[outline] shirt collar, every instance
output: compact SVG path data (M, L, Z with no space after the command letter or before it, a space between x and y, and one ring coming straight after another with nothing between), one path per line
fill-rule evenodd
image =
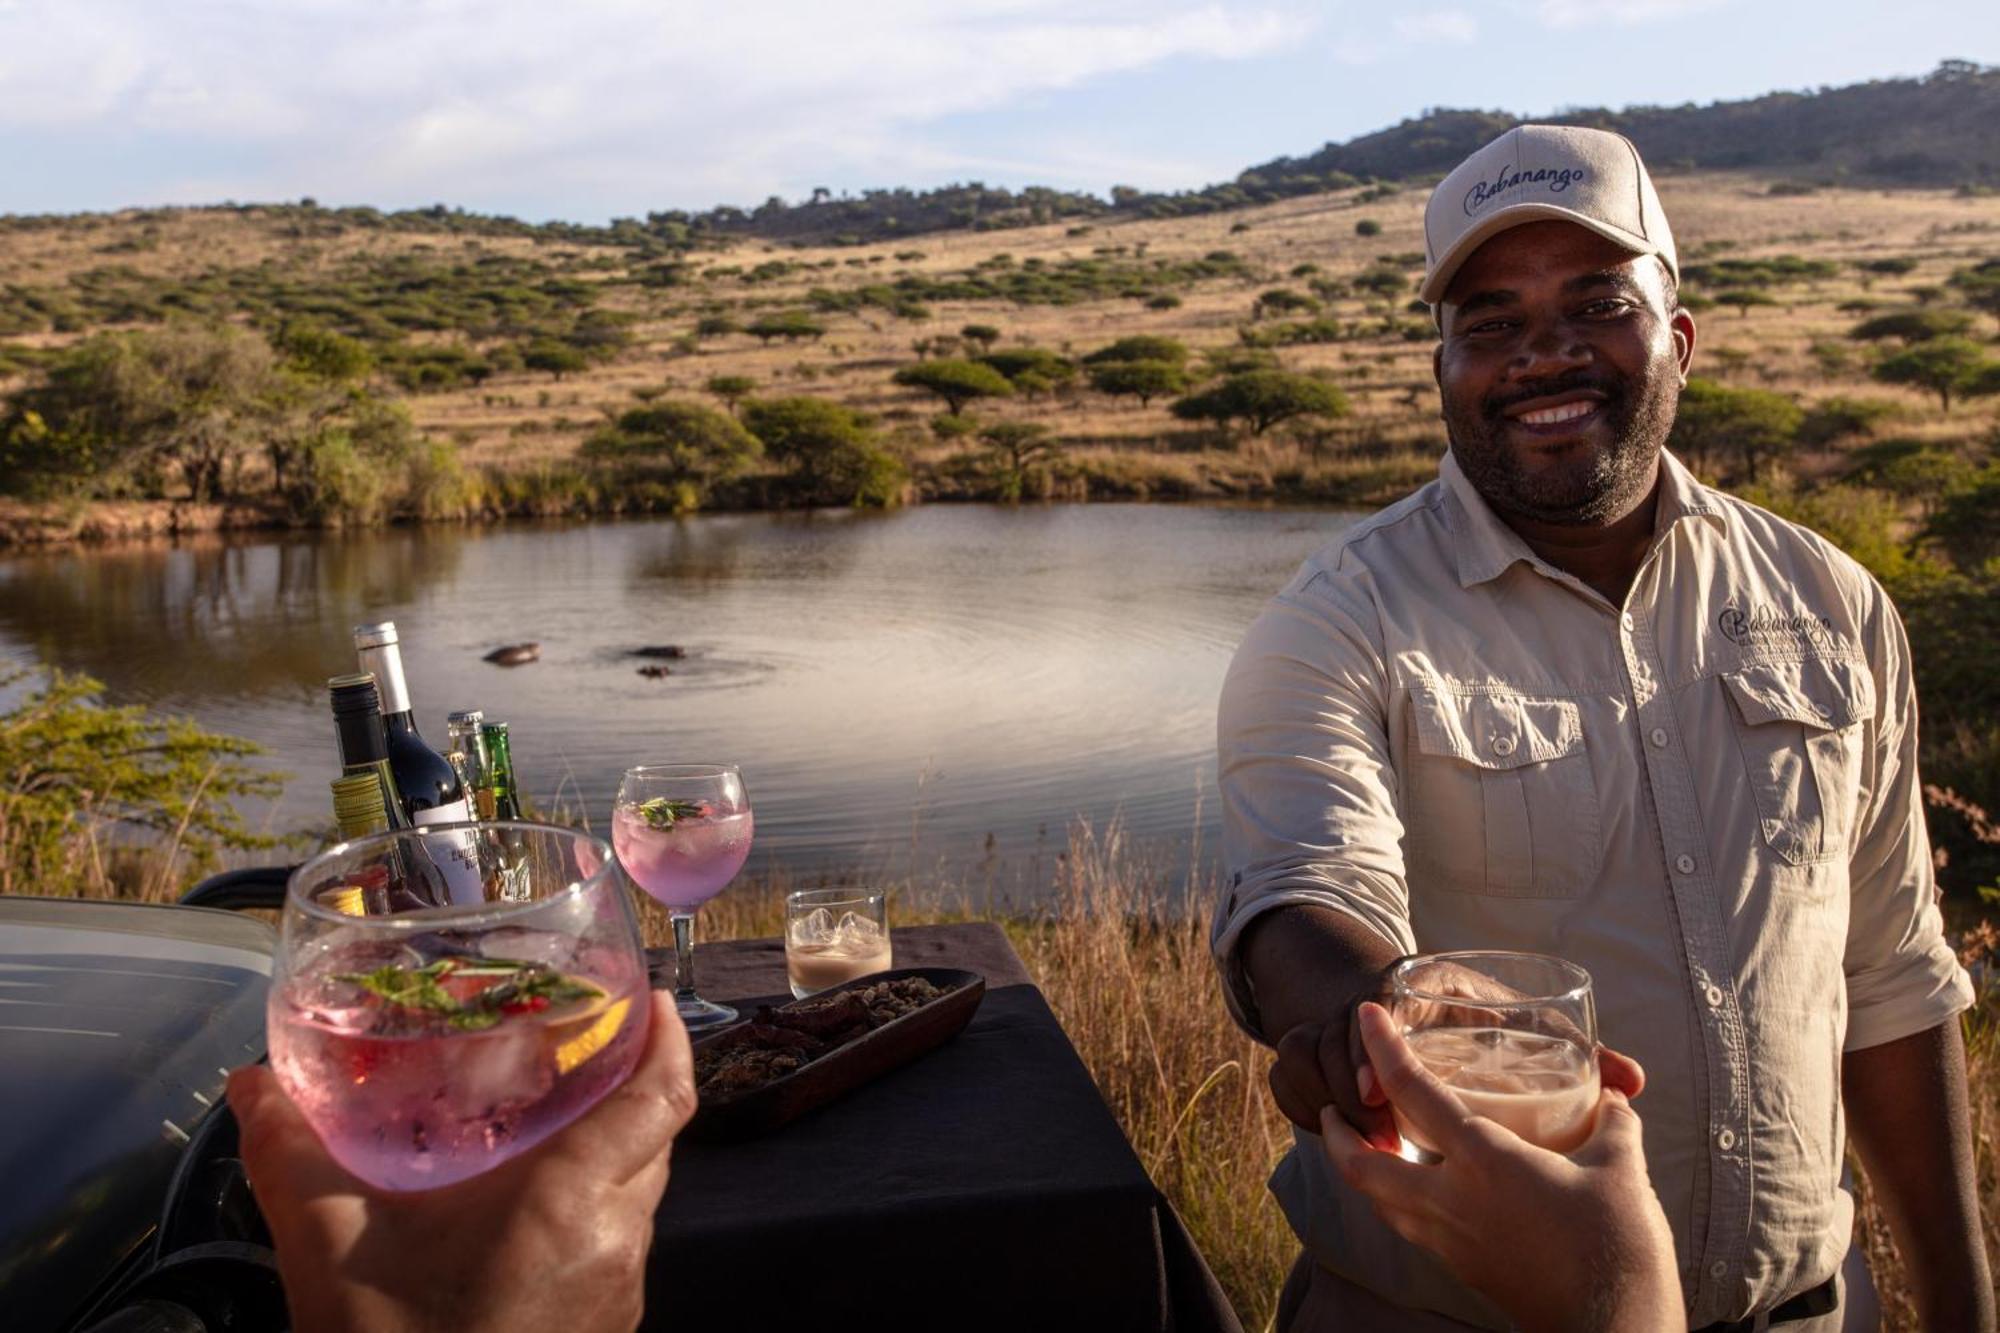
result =
M1460 586L1469 587L1495 579L1518 561L1537 561L1531 550L1516 532L1500 519L1464 474L1449 449L1440 462L1440 476L1446 490L1448 522L1454 538ZM1698 481L1678 459L1663 449L1660 456L1661 481L1657 504L1655 548L1683 521L1700 517L1727 531L1726 513L1710 489Z

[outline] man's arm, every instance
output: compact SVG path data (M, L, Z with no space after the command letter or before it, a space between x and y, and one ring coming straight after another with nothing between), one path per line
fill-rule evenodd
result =
M1994 1314L1974 1183L1963 1047L1957 1016L1972 1000L1971 984L1944 937L1917 770L1917 705L1906 636L1885 594L1871 586L1874 603L1866 630L1879 704L1849 856L1849 920L1844 966L1849 1011L1842 1068L1842 1090L1851 1134L1909 1272L1924 1328L1993 1330Z
M1851 1136L1908 1269L1918 1305L1919 1325L1925 1329L1993 1331L1996 1310L1984 1249L1976 1187L1964 1051L1959 1021L1953 1018L1930 1029L1880 1045L1847 1052L1843 1059L1842 1088Z
M1267 1039L1276 1044L1278 1059L1270 1075L1275 1102L1287 1117L1310 1132L1320 1132L1320 1109L1330 1104L1366 1139L1390 1146L1396 1142L1393 1120L1378 1090L1369 1082L1365 1096L1356 1076L1367 1061L1351 1016L1362 1001L1382 998L1388 969L1402 954L1396 947L1354 919L1324 907L1298 903L1269 912L1252 923L1239 946Z

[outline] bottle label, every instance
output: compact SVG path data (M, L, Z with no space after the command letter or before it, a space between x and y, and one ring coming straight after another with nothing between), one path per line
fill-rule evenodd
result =
M478 904L487 901L476 834L469 830L456 830L426 836L423 840L447 885L453 905ZM418 826L469 822L473 818L468 800L462 800L414 812L413 823Z

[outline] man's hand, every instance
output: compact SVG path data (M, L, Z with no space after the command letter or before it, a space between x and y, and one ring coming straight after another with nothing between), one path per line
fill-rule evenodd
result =
M1382 1093L1438 1149L1442 1162L1419 1165L1369 1146L1330 1108L1321 1119L1325 1155L1349 1186L1366 1195L1387 1224L1402 1237L1436 1254L1459 1279L1496 1303L1516 1324L1532 1333L1645 1333L1686 1328L1670 1230L1645 1171L1638 1118L1620 1089L1605 1089L1592 1136L1569 1158L1533 1146L1497 1123L1471 1115L1445 1085L1421 1065L1381 1006L1364 1004L1356 1021Z
M1394 1152L1399 1140L1353 1016L1357 1005L1386 998L1386 970L1368 991L1326 1021L1298 1023L1279 1039L1270 1081L1277 1106L1296 1126L1318 1134L1322 1110L1330 1105L1367 1143ZM1434 969L1429 984L1438 995L1477 1000L1512 1000L1519 994L1479 971L1444 964ZM1598 1055L1603 1085L1634 1099L1644 1090L1644 1072L1635 1060L1600 1046ZM1477 1017L1476 1011L1457 1010L1444 999L1426 1004L1432 1018Z
M230 1077L227 1097L241 1127L242 1153L258 1203L272 1231L295 1333L545 1333L552 1328L587 1333L625 1333L636 1326L643 1311L643 1278L654 1212L668 1179L670 1145L696 1106L690 1044L670 996L655 993L647 1048L630 1078L560 1133L489 1172L451 1186L411 1194L380 1191L355 1178L335 1162L267 1067L238 1068Z

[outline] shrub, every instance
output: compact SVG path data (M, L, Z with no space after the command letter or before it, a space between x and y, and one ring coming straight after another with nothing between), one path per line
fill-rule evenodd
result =
M1912 344L1969 333L1973 323L1972 317L1964 311L1945 309L1907 309L1873 317L1855 326L1849 333L1850 338L1865 341L1876 341L1893 338Z
M528 344L522 351L522 362L525 369L549 373L558 383L566 374L579 373L589 368L590 359L581 349L553 339L541 339Z
M1869 435L1878 425L1899 415L1902 410L1899 404L1888 400L1834 396L1808 408L1797 432L1798 443L1807 447L1822 448Z
M782 338L788 342L795 341L802 338L816 340L825 334L826 328L804 311L785 311L765 314L752 321L745 330L767 345L774 339Z
M1350 408L1345 396L1337 387L1307 376L1276 370L1256 370L1228 376L1213 389L1178 400L1171 409L1178 418L1196 421L1211 421L1226 427L1237 420L1246 423L1254 436L1261 436L1272 426L1287 420L1310 417L1330 419L1345 415Z
M785 467L793 497L803 502L885 506L898 504L907 470L901 460L881 447L864 417L841 404L810 397L747 400L743 408L743 424L763 442L767 456Z
M157 717L138 707L105 707L98 701L104 687L93 679L55 671L0 718L0 893L66 896L105 892L102 852L133 837L166 849L159 884L145 886L156 892L170 889L176 860L207 870L224 850L256 850L275 846L275 840L252 832L237 812L236 802L246 796L267 800L279 794L283 775L257 769L247 761L262 751L251 742L202 730L189 720ZM13 692L29 679L25 671L0 672L0 691Z
M1278 288L1261 293L1252 307L1253 318L1260 319L1267 315L1300 312L1316 312L1320 309L1319 301L1290 289Z
M1189 379L1184 366L1168 361L1113 361L1091 366L1090 377L1092 389L1113 396L1135 396L1143 407L1149 406L1152 397L1185 393L1189 386Z
M1945 336L1914 343L1876 365L1872 373L1880 382L1916 386L1938 394L1942 410L1949 412L1954 394L1963 397L2000 393L2000 364L1988 357L1979 345L1966 338Z
M1000 340L1002 333L1000 329L992 325L975 323L963 326L959 332L959 336L969 343L975 344L983 350L989 349Z
M1013 384L990 365L957 359L945 359L922 362L900 369L892 377L895 384L933 394L945 402L949 411L956 416L968 402L982 398L1011 396L1015 391Z
M1381 234L1382 228L1378 221L1364 218L1356 222L1354 230L1356 235L1363 238L1371 238Z
M1969 574L1979 572L2000 556L2000 523L1994 522L1994 515L2000 512L2000 463L1988 463L1982 470L1960 478L1937 505L1926 526L1924 535L1940 543L1954 563Z
M1047 426L1026 422L1002 422L986 427L979 435L987 445L999 475L1001 498L1011 501L1020 500L1031 471L1059 453L1059 447Z
M695 323L694 334L697 339L704 339L725 336L741 331L741 324L734 318L725 314L713 314L703 316Z
M1906 504L1915 503L1928 516L1934 513L1944 499L1970 482L1976 469L1956 453L1919 440L1894 439L1876 442L1854 452L1842 481L1881 489Z
M1753 288L1733 288L1717 292L1712 299L1717 303L1730 306L1736 309L1740 317L1746 317L1750 307L1771 307L1779 304L1777 300L1764 292Z
M1133 335L1119 340L1082 358L1086 367L1118 362L1148 361L1182 365L1189 359L1189 349L1181 340L1161 335Z
M616 464L626 475L675 487L688 503L676 503L676 508L696 508L713 485L743 475L755 465L765 446L733 417L700 403L657 401L625 412L587 438L579 453L588 460Z
M1177 309L1184 304L1180 297L1170 293L1160 293L1148 297L1145 301L1145 308L1156 311L1167 311Z
M1789 453L1805 414L1791 399L1766 390L1728 386L1709 379L1694 376L1683 389L1669 443L1676 452L1689 459L1698 471L1706 471L1711 457L1719 454L1735 457L1747 481L1756 482L1761 464Z
M1023 392L1034 393L1068 383L1078 374L1075 364L1058 354L1043 348L1022 347L989 351L977 358L979 363L991 367Z
M721 399L728 405L733 416L736 412L738 403L756 390L757 382L753 377L739 375L720 375L709 377L704 386L708 392Z

